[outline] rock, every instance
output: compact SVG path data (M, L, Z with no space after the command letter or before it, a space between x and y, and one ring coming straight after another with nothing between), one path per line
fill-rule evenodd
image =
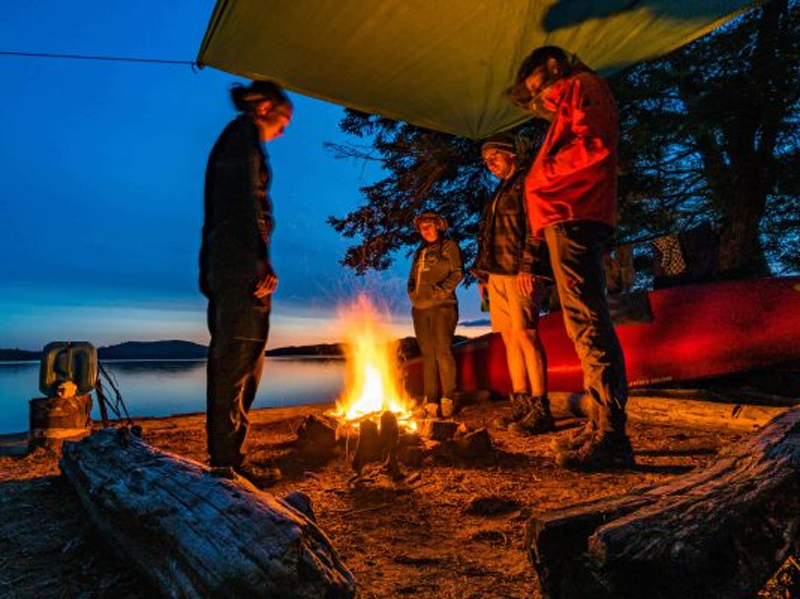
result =
M325 416L309 415L305 417L297 431L297 446L300 451L308 456L318 458L326 458L330 457L335 453L337 442L337 423Z
M468 458L478 458L489 457L494 454L494 446L490 434L486 428L483 428L466 434L458 441L457 448L458 453L461 457Z
M474 498L465 509L465 513L475 516L497 516L509 514L520 510L520 503L514 499L493 495Z
M315 514L313 510L311 500L306 494L299 491L292 491L283 498L283 501L287 504L303 514L313 522L317 522Z

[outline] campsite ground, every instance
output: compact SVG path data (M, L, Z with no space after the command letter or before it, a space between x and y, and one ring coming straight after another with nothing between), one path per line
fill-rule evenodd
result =
M295 431L304 416L319 411L324 405L254 411L251 450L256 461L276 460L283 468L284 479L268 491L280 496L297 489L309 495L319 523L354 574L361 598L412 597L445 599L449 598L536 597L534 575L524 552L523 525L531 514L662 482L711 462L719 449L742 434L631 422L630 431L638 462L635 470L615 473L580 474L559 469L553 463L548 446L553 435L524 439L503 431L490 431L497 450L493 456L475 462L446 458L426 460L419 469L405 468L408 474L418 473L420 478L410 485L395 485L386 477L354 488L348 482L353 473L344 454L318 465L305 462L291 449ZM153 597L155 592L124 558L112 552L87 519L72 488L59 471L56 453L42 448L24 458L0 457L0 596L10 598L50 598ZM204 415L139 420L145 440L158 447L202 462L205 457ZM488 426L507 404L489 402L467 407L458 418L472 427ZM773 581L771 591L762 592L761 597L792 597ZM559 420L559 434L575 425L576 420Z

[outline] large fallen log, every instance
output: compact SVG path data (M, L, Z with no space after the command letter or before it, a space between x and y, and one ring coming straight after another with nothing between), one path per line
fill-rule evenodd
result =
M602 499L530 518L526 526L526 544L544 597L564 599L579 598L697 598L732 599L752 596L790 555L800 552L800 407L794 407L764 428L726 449L709 468L680 477L663 486L639 489L624 496Z
M243 479L231 480L218 476L201 464L154 448L125 430L105 429L80 442L65 444L59 466L75 489L87 513L109 542L167 597L219 597L234 598L273 597L306 599L352 597L355 592L354 578L337 555L328 538L310 518L287 502L249 486Z

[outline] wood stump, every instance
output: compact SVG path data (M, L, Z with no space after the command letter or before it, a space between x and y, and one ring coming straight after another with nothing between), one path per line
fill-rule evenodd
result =
M624 496L602 499L530 518L526 527L526 544L544 597L567 599L589 597L597 598L700 599L732 599L752 596L789 556L800 551L800 407L795 407L772 421L768 426L726 449L709 468L680 477L662 486L639 489Z
M281 597L297 599L349 598L355 595L355 584L351 573L341 561L324 532L298 508L297 498L284 501L240 481L221 478L200 463L153 448L124 429L105 429L79 442L66 442L59 465L77 493L89 517L105 536L109 544L154 584L165 597L217 597L236 598Z

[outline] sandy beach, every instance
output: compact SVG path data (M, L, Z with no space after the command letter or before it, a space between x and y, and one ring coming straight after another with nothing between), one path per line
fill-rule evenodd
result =
M414 485L396 485L386 478L355 487L347 483L353 473L346 456L340 454L323 463L307 463L291 450L301 418L330 406L312 406L260 410L253 412L252 449L254 460L279 463L284 479L267 491L280 496L297 489L309 495L319 523L355 576L361 598L413 596L427 598L504 597L536 597L533 571L524 552L523 527L528 516L595 498L620 494L641 485L655 485L712 462L720 448L742 437L737 433L631 423L630 431L639 462L635 470L616 473L583 474L561 470L553 464L548 446L552 435L524 439L504 431L490 430L497 450L493 456L476 461L428 457L419 468L403 467L407 474L420 474ZM68 481L59 473L57 453L41 448L26 457L0 457L0 595L10 598L103 597L153 597L154 591L123 557L116 555L92 527ZM200 461L205 459L204 414L138 420L145 440L156 447ZM471 427L487 426L506 409L506 402L488 402L467 407L457 418ZM558 429L564 431L578 422L562 418Z

